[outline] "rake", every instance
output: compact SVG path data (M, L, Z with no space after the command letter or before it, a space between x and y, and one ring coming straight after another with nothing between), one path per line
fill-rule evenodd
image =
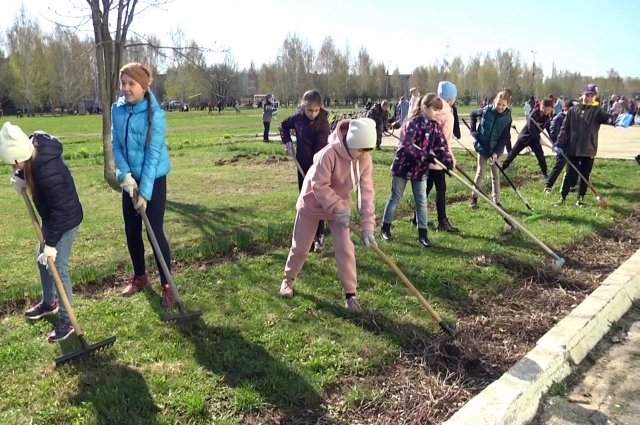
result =
M536 237L526 228L493 202L481 191L476 188L475 185L470 184L461 177L452 171L448 171L448 174L452 175L476 194L487 202L502 215L504 219L508 221L510 225L516 227L528 236L548 254L554 259L553 271L559 271L565 262L565 260L558 255ZM446 169L444 165L436 159L435 160L436 164Z
M534 210L516 187L511 180L507 175L502 167L497 163L495 164L508 183L513 189L520 199L525 205L530 212L532 214L523 221L530 222L538 220L545 217L543 215L535 212ZM471 155L475 158L476 156L458 140L456 139L460 145L464 147L470 155ZM462 118L463 123L467 126L467 128L471 131L469 124Z
M184 309L172 276L169 270L150 222L144 208L141 208L136 211L140 214L145 225L146 231L153 248L154 252L172 292L174 298L176 302L175 304L178 309L178 313L166 315L161 318L162 322L167 323L172 323L195 322L202 316L202 311L188 311ZM136 190L134 203L136 202L139 194Z
M451 336L455 336L455 332L450 325L446 323L420 293L393 261L374 243L372 243L371 248L396 274L403 282L412 294L418 299L421 304L429 313L439 325L445 333ZM362 232L352 224L350 224L349 228L354 233L362 240Z
M84 337L83 332L77 320L73 309L68 299L67 295L53 259L48 257L48 267L53 277L58 295L62 302L67 312L75 333L81 345L80 349L74 352L63 355L55 360L56 368L69 362L73 362L80 361L90 356L103 349L111 347L116 342L116 337L114 336L92 345L88 344ZM26 189L22 189L22 195L36 233L41 244L44 243L44 237L38 220L28 195Z
M568 165L572 167L573 169L579 176L588 186L592 191L596 198L599 206L603 208L609 208L610 205L604 198L596 189L593 185L578 169L569 159L563 152L559 154L564 158ZM543 132L539 124L535 120L531 120L545 137L551 142L551 147L545 143L541 142L543 145L552 150L554 150L552 146L554 145L552 140L547 134Z

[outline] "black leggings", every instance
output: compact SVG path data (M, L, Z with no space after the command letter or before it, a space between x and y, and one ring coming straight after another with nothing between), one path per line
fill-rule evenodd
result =
M318 228L317 229L315 237L317 241L320 237L320 236L324 234L325 228L325 222L324 220L320 220L318 224ZM304 179L304 178L300 172L298 170L297 174L298 180L299 191L301 191ZM306 172L307 174L309 168L305 169L305 167L301 165L302 168L306 175Z
M544 175L547 175L547 166L545 156L539 140L533 141L528 138L519 138L516 143L510 151L506 159L502 164L502 169L506 170L513 161L520 153L523 150L527 147L531 148L535 155L539 164L541 170Z
M546 185L547 188L552 188L560 174L564 170L566 166L566 161L562 155L557 155L555 164L551 172L548 177Z
M143 225L142 218L135 209L131 198L127 192L122 191L122 204L127 244L136 277L145 275L144 243L142 237L142 229ZM171 269L170 252L169 246L163 230L163 224L166 202L166 177L161 177L155 180L152 195L152 199L147 202L146 213L168 268ZM165 275L154 252L154 255L159 272L160 278L162 284L168 283Z
M580 178L576 171L569 165L563 180L561 192L561 196L565 199L571 188L577 184L577 180L580 179L580 183L578 191L578 196L585 196L588 188L587 184L584 180ZM568 156L569 161L577 168L587 181L589 180L595 158L583 156Z
M268 142L269 138L270 122L263 122L264 127L263 140Z
M436 205L438 220L441 224L446 218L446 183L445 176L446 174L444 170L438 170L430 169L428 173L426 194L428 198L430 192L434 185L436 189Z

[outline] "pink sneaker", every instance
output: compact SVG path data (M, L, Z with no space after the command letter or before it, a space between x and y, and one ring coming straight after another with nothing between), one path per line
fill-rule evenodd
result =
M293 279L285 278L284 278L281 285L280 292L280 296L284 297L289 298L293 297L294 290L293 286L294 284Z

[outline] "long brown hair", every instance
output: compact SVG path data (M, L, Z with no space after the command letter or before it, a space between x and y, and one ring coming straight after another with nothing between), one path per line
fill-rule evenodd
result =
M442 100L434 93L429 93L420 97L418 102L415 103L412 110L409 113L407 117L407 121L421 114L422 108L424 106L428 108L432 107L436 110L442 110L443 106Z
M24 175L24 178L29 195L30 194L33 196L35 193L35 186L33 169L34 155L28 159L24 163L23 171ZM37 147L34 147L34 154L36 150L37 152Z
M318 91L314 90L307 90L303 95L302 100L300 104L300 112L304 114L304 108L310 105L317 105L320 107L320 111L318 115L314 121L312 125L316 126L323 120L328 120L328 113L322 106L322 96Z
M494 100L494 104L501 100L505 100L509 106L511 103L512 96L512 92L509 88L505 88L497 94Z

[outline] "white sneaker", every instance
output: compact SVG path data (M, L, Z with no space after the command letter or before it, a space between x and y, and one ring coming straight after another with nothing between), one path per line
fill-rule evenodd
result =
M349 310L357 313L361 313L363 312L363 308L355 296L346 300L346 306Z
M280 292L280 296L288 298L292 298L293 296L294 291L293 286L294 284L293 279L284 278L281 285Z

